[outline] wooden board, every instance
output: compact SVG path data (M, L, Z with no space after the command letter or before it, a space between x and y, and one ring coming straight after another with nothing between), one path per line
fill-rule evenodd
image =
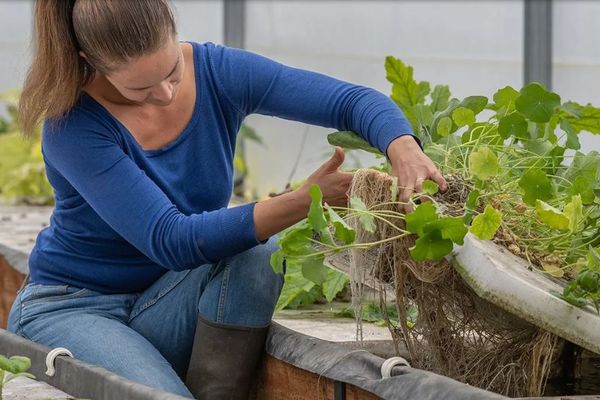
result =
M5 329L9 312L18 291L21 286L25 276L19 272L15 271L0 254L0 328Z
M261 373L257 384L256 397L257 400L313 400L318 399L327 400L335 398L334 381L328 378L320 377L316 374L306 371L267 355L264 356ZM340 397L349 400L370 400L381 399L378 396L349 384L345 384L345 397Z

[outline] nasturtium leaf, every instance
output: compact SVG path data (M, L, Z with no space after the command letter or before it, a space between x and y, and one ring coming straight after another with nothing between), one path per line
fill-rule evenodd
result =
M554 194L552 183L545 172L539 169L531 169L526 172L523 175L520 179L518 185L524 190L523 201L532 207L538 199L545 201L551 199Z
M415 210L405 216L406 227L407 231L421 235L423 234L423 229L426 224L430 222L438 219L438 218L435 206L431 202L426 202L417 206Z
M488 204L485 208L483 213L479 214L474 218L470 229L471 233L480 239L485 240L489 240L493 239L502 222L502 216L500 212L490 205Z
M576 132L585 131L595 134L600 134L600 109L589 104L584 106L574 102L568 102L562 105L562 109L568 110L570 115L566 117Z
M397 200L398 196L398 191L399 193L398 186L398 179L395 175L394 177L393 175L392 180L390 187L391 197L391 201L395 202Z
M301 260L302 266L302 273L305 278L313 282L318 285L321 285L327 278L327 274L328 268L324 264L324 256L320 255L321 256L313 256L304 258Z
M596 187L600 185L600 154L596 151L591 151L586 154L580 152L576 152L571 164L564 174L564 178L571 181L578 177L585 177L591 187Z
M470 225L475 211L478 203L479 197L480 192L477 190L473 190L469 192L465 206L464 214L462 218L465 224Z
M521 140L527 139L528 135L528 125L525 119L521 114L514 112L500 119L498 127L498 132L503 139L506 139L510 137L514 137Z
M449 87L446 85L436 85L433 90L431 96L432 101L430 105L431 110L434 112L442 111L447 108L449 103L450 93Z
M596 197L593 188L590 181L584 176L576 176L573 180L567 190L568 195L580 195L583 204L589 204L593 203Z
M325 297L328 302L333 301L337 294L344 289L345 286L349 279L347 275L330 268L329 268L327 272L327 276L326 280L322 283L322 290Z
M495 176L499 173L500 168L498 160L494 152L489 148L484 146L469 154L469 170L472 175L482 180L487 180Z
M551 228L564 231L569 230L570 221L567 215L562 212L554 207L538 199L535 205L536 216L546 225Z
M556 108L560 106L560 96L555 93L548 91L540 84L536 82L534 82L527 85L521 89L520 94L515 101L516 109L526 117L534 122L543 123L548 122L554 113Z
M299 223L285 230L280 237L278 241L279 245L286 255L301 255L311 251L311 242L313 231L306 220L304 220Z
M31 361L29 358L21 356L13 356L8 358L0 354L0 371L2 370L7 371L13 374L17 374L22 373L28 370L31 366Z
M504 115L512 112L515 108L515 99L519 96L519 92L510 86L507 86L498 90L493 96L494 103L496 111Z
M278 274L283 272L283 267L285 260L284 252L280 249L271 254L270 260L270 264L274 272Z
M333 224L335 229L335 233L334 234L337 239L341 241L345 244L349 244L354 242L356 234L355 230L350 227L338 214L329 205L325 205L325 207L328 212L330 220Z
M453 243L451 240L443 238L439 230L434 230L421 236L415 241L415 245L410 250L411 256L417 261L433 260L434 261L440 260L445 256L451 253L453 249Z
M276 306L276 310L280 310L292 304L296 304L301 303L300 299L308 294L312 294L315 287L315 283L305 278L302 274L301 264L295 260L287 263L286 273L284 277L284 284Z
M468 233L468 229L465 225L461 217L443 217L425 224L422 230L424 235L437 229L440 233L442 238L450 240L455 243L461 245L464 243L464 236Z
M360 212L359 217L359 221L361 225L367 232L374 233L376 228L376 227L373 215L369 214L366 206L360 198L356 197L350 197L350 204L351 208Z
M425 180L422 185L422 192L431 195L435 195L439 190L439 185L435 182L431 180Z
M340 131L329 134L327 137L329 143L334 146L338 146L342 147L346 149L354 150L355 149L362 150L378 155L383 155L383 153L376 148L372 146L364 139L356 133L351 131Z
M591 246L590 246L588 250L589 250L586 257L587 259L587 267L588 269L593 271L600 272L600 253L599 255L600 248L595 248Z
M387 56L385 62L386 78L392 85L392 93L391 97L401 109L413 106L417 104L423 104L425 97L430 91L429 83L424 81L417 83L413 77L413 68L404 64L402 61L392 56Z
M452 119L457 126L461 127L472 124L476 121L474 112L470 109L463 107L459 107L452 112Z
M444 137L449 135L451 133L452 125L452 120L448 117L444 117L439 120L437 127L437 133L440 137Z
M554 263L544 262L542 262L542 266L545 272L552 276L559 278L563 276L564 276L564 270L560 268L560 266Z
M582 200L580 195L576 195L572 197L570 202L565 205L563 212L569 219L569 230L573 232L577 231L578 226L583 217L583 207Z
M573 128L567 119L563 119L560 124L561 129L564 131L567 137L565 144L565 147L570 149L579 150L581 146L579 140L578 136L578 132Z
M487 97L483 96L469 96L460 101L459 107L463 107L472 110L475 115L479 114L480 112L484 110L488 102Z
M322 230L327 227L327 221L324 214L322 203L322 193L318 185L314 184L309 188L309 193L311 198L311 202L308 214L308 220L313 229L318 232Z
M425 146L424 151L425 153L434 163L439 165L444 163L446 159L447 153L445 146L441 145L442 144L430 142Z

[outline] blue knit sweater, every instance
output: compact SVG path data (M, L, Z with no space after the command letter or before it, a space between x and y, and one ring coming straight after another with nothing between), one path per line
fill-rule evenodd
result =
M92 97L83 93L74 108L58 123L44 125L42 147L49 180L55 191L55 206L50 225L40 233L29 261L32 282L53 285L71 285L107 293L139 292L148 287L168 270L192 269L234 255L258 244L253 218L254 203L227 209L232 190L233 160L237 132L246 116L253 113L265 114L327 127L358 132L374 146L384 151L392 140L412 130L399 109L385 96L374 90L340 81L320 74L285 66L250 52L215 45L192 43L196 78L196 102L192 118L176 140L157 150L144 151L126 128Z

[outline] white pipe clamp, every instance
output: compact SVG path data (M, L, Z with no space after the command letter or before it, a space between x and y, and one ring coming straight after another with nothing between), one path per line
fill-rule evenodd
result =
M48 376L55 376L55 367L54 365L56 357L63 355L68 356L73 358L72 353L68 349L61 347L57 347L59 348L55 348L48 353L46 357L46 365L47 369L45 373Z
M403 366L410 367L409 362L405 358L401 357L392 357L385 360L381 367L381 374L383 379L390 378L393 367L398 366Z

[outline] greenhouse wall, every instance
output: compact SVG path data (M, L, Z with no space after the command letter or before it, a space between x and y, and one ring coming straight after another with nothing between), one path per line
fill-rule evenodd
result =
M383 64L386 55L394 55L414 66L416 78L449 85L454 95L460 97L473 94L492 95L496 89L506 85L518 87L522 84L523 58L523 0L453 1L442 0L380 1L247 0L246 47L283 63L324 73L346 80L373 87L389 95L390 85L386 82ZM555 0L553 30L553 87L563 98L600 104L600 43L596 39L600 33L600 27L594 23L600 13L600 3L583 0ZM331 130L260 116L252 116L247 121L264 138L265 146L250 144L246 148L250 170L249 187L257 189L258 194L281 190L290 177L295 159L300 156L299 165L291 178L297 180L303 178L323 162L331 151L325 137ZM4 0L0 5L0 93L11 88L20 87L29 61L32 11L32 1ZM223 0L190 1L174 0L181 39L222 43L223 39ZM583 135L582 144L587 149L600 149L600 138ZM365 156L348 155L348 166L373 162ZM305 135L305 147L299 153Z

